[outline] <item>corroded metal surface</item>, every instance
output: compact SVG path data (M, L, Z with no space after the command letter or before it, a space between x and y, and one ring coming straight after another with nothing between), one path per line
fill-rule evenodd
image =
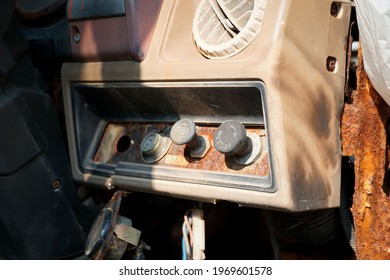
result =
M258 160L253 164L246 166L240 165L235 162L232 157L226 156L216 150L213 146L213 135L217 127L209 126L197 126L197 133L202 136L208 138L212 147L202 159L191 158L189 149L184 145L179 145L171 144L167 154L160 160L152 164L173 167L233 173L260 176L268 176L269 170L269 161L267 140L265 130L257 128L247 128L247 133L253 133L260 136L262 147L262 153ZM116 164L121 161L135 163L144 163L141 156L140 147L142 140L145 135L147 124L128 124L110 123L106 127L93 160L99 162ZM123 151L118 150L118 143L120 143L122 137L130 137L130 144L128 148ZM168 129L171 125L154 123L152 127L162 133Z
M342 146L344 155L355 157L355 191L353 199L352 213L354 220L356 236L356 254L358 259L390 259L390 199L387 193L388 184L386 176L389 166L388 158L389 142L386 131L390 112L389 107L374 89L367 77L362 60L361 52L359 49L359 66L357 72L357 89L352 95L352 100L350 104L346 103L342 118Z

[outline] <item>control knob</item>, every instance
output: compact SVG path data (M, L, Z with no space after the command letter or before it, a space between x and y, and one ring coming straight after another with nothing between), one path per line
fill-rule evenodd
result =
M190 152L190 156L193 158L202 158L207 153L210 148L210 144L207 138L203 136L198 135L196 132L196 127L195 123L191 120L187 119L183 119L176 122L171 129L170 134L171 139L174 144L179 145L186 145Z
M141 156L144 162L149 163L153 163L159 161L167 153L172 142L170 138L165 136L163 131L161 134L155 129L151 127L147 127L146 135L142 141L140 146L141 150Z
M214 134L214 145L217 151L227 155L236 155L243 156L251 152L251 140L247 136L245 127L240 123L236 121L229 120L222 123Z

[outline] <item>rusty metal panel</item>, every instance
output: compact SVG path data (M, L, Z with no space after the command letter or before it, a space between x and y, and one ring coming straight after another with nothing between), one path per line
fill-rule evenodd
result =
M352 103L345 103L341 126L343 155L354 156L355 160L355 191L353 199L352 213L354 220L356 236L356 253L358 259L390 259L390 199L388 195L388 185L387 175L389 168L389 144L387 128L390 114L390 108L374 89L365 72L362 57L361 50L359 50L359 66L357 70L357 89L352 95Z
M252 128L247 128L247 133L254 133L260 136L262 147L262 153L259 159L253 164L247 166L239 165L230 157L224 155L212 147L203 159L199 159L191 158L188 150L185 145L171 145L166 155L160 160L153 164L156 165L190 169L204 170L250 175L262 176L266 177L269 173L269 162L266 133L264 129L254 127ZM140 145L145 134L148 124L140 123L130 123L126 124L120 123L110 123L106 127L93 160L99 163L104 163L117 164L122 161L127 162L143 164ZM212 145L213 134L218 127L210 126L197 126L197 134L207 137ZM159 131L163 131L172 125L161 123L154 123L153 127ZM128 145L122 146L120 141L128 141L122 139L129 139Z

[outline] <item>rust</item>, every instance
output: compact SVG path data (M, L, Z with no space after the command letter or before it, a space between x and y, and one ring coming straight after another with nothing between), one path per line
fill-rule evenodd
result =
M108 248L106 253L103 258L103 259L110 260L121 260L121 259L126 251L128 244L124 241L120 239L114 234L113 234Z
M352 104L345 104L341 122L342 146L344 156L355 156L355 191L353 199L352 212L354 220L356 236L356 258L361 259L390 259L390 199L384 191L389 183L385 179L388 168L388 152L389 148L386 129L388 120L390 116L390 108L374 89L364 70L361 50L359 48L359 63L357 71L357 90L352 93Z
M202 159L195 159L190 157L189 149L184 145L178 145L172 144L167 154L160 160L153 164L158 165L169 166L177 168L183 168L203 170L261 176L268 177L269 169L269 161L267 140L266 135L264 130L259 128L247 128L247 133L255 133L259 135L262 143L263 151L259 159L254 164L247 166L237 165L232 158L218 152L213 146L213 135L217 128L213 126L201 126L197 125L197 134L208 138L211 145L210 149ZM140 146L145 133L147 124L129 124L109 123L106 128L101 139L98 149L93 160L97 162L116 164L122 161L134 163L144 163L141 157ZM118 145L123 137L130 137L130 145L126 150L118 149ZM160 132L165 130L167 126L172 126L172 124L156 123L152 125Z

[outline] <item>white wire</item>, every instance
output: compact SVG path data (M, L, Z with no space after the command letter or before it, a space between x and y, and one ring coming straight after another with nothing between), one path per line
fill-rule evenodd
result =
M188 256L190 256L190 244L188 238L188 232L186 223L184 220L182 227L183 236L185 243L185 247L187 255Z

